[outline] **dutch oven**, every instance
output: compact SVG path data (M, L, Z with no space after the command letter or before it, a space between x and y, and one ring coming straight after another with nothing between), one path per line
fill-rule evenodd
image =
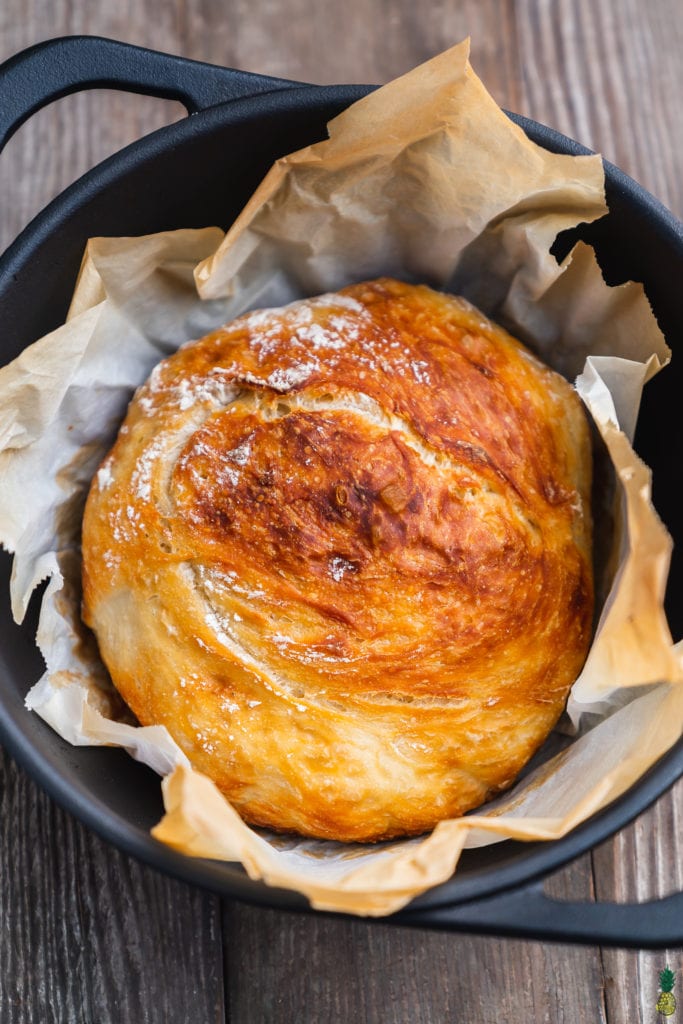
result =
M270 78L196 62L95 37L54 39L26 50L0 66L0 147L32 113L54 99L84 88L107 87L179 100L191 115L134 143L90 171L43 210L0 258L1 362L9 362L25 347L64 321L88 237L136 235L183 227L229 226L275 159L326 137L326 122L374 87L355 85L316 86ZM544 896L542 878L620 830L670 787L683 772L683 741L679 741L628 793L560 840L546 843L505 842L464 852L456 875L388 919L391 923L511 936L641 947L683 945L683 892L637 906L555 901ZM162 814L159 778L118 749L71 747L23 705L24 695L44 670L35 642L36 600L23 627L13 624L9 607L10 556L0 554L0 741L57 802L117 847L167 873L230 897L289 910L310 910L302 896L249 879L240 865L185 857L154 840L148 832ZM654 501L676 544L667 594L667 612L674 637L683 636L683 525L678 499L683 483L683 424L678 397L683 390L683 362L677 354L683 322L683 228L655 199L615 167L605 163L609 215L557 242L558 256L579 236L593 245L608 283L641 281L674 354L672 365L646 387L635 446L654 472ZM577 154L590 151L545 126L511 114L532 140L554 152Z

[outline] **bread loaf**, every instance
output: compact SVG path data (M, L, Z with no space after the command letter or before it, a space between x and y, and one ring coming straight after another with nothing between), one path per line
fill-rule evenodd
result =
M553 727L588 651L593 611L590 507L591 457L589 433L579 399L568 383L466 302L427 288L381 279L279 308L249 313L162 361L133 399L115 445L93 480L83 522L84 621L92 627L114 683L142 724L164 724L197 769L209 775L249 823L329 839L366 841L419 833L478 805L510 784Z

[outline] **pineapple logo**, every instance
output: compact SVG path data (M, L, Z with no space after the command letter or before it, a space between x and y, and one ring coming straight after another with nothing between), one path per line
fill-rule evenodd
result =
M659 973L659 982L661 991L658 1000L656 1004L656 1008L659 1013L667 1017L673 1014L676 1008L676 1001L672 992L675 982L675 972L670 969L668 964L666 968Z

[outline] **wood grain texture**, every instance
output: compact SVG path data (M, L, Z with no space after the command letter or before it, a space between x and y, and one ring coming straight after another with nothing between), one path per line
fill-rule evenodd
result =
M0 765L0 1021L9 1024L39 1021L228 1021L245 1024L366 1020L396 1022L604 1021L615 1024L656 1019L657 973L668 961L676 971L683 967L681 950L651 954L435 934L332 918L300 916L225 903L222 914L216 899L171 882L111 850L56 808L6 759ZM280 0L258 5L242 0L128 0L106 5L77 0L5 0L0 6L0 60L41 39L68 33L99 34L248 70L319 82L383 82L470 34L473 64L500 104L553 126L599 150L659 196L679 216L683 216L683 61L683 7L678 0L467 0L422 0L350 0L344 5L312 5L305 0ZM103 91L68 97L37 114L20 130L0 158L0 251L40 208L85 170L129 142L183 114L180 105ZM549 892L569 898L646 899L683 886L683 869L676 852L683 814L683 783L632 826L549 881Z
M629 827L623 830L611 841L603 844L593 852L596 897L601 900L621 902L634 901L642 902L683 890L683 862L680 853L683 830L683 782L679 780L670 794L662 798ZM658 995L658 972L668 965L677 971L683 970L683 950L646 951L610 950L603 950L608 1021L655 1020L654 1009Z
M0 1020L5 1024L120 1024L121 1020L150 1024L196 1020L212 1024L224 1021L224 997L221 946L221 912L219 899L169 879L115 851L60 810L2 754L0 802Z
M344 1024L351 1021L380 1021L384 1024L433 1024L441 1021L486 1024L517 1021L606 1022L601 959L598 949L409 930L386 924L321 917L310 918L233 904L225 915L226 978L230 1021L281 1024ZM591 862L586 856L548 881L548 892L561 899L590 899L592 888Z
M521 51L535 56L522 64L524 112L597 150L659 197L678 216L683 215L683 180L680 173L683 150L683 110L680 99L683 76L680 54L683 43L683 14L678 0L659 0L646 4L631 0L596 4L588 0L557 3L552 0L521 0L516 9Z

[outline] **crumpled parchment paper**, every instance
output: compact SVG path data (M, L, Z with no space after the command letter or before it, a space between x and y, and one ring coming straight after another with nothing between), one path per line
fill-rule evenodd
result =
M66 325L31 346L0 374L0 540L15 553L11 608L20 622L36 584L48 577L37 640L46 662L46 673L27 695L27 705L72 743L120 745L162 775L166 814L153 835L187 854L241 862L252 877L303 892L316 907L362 914L385 915L454 873L462 849L505 839L557 839L629 788L679 737L683 728L683 665L662 611L671 542L650 501L650 475L631 447L642 387L670 358L640 284L606 287L590 247L580 242L560 265L549 252L558 232L606 213L600 158L554 155L534 145L498 108L470 67L465 42L357 102L329 124L330 139L277 161L229 232L191 228L140 238L90 240ZM273 835L247 827L208 778L196 773L163 727L138 728L126 715L97 657L96 645L80 623L79 523L88 482L111 443L132 392L162 356L248 309L285 302L383 274L425 283L464 295L532 346L543 359L575 382L609 454L612 501L607 515L613 526L599 556L603 602L593 645L571 695L564 727L572 736L557 754L551 742L510 792L462 819L442 822L430 836L372 846L350 846Z

